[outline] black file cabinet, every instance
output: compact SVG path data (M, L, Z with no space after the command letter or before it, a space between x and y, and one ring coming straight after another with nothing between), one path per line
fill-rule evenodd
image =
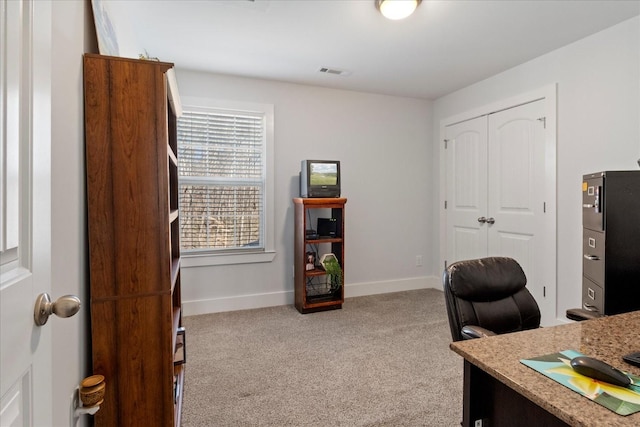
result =
M582 308L595 315L611 315L640 309L640 171L607 171L584 175L582 184L583 242Z

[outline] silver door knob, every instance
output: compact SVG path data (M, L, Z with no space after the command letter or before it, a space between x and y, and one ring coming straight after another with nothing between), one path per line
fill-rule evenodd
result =
M480 223L486 223L487 221L487 219L483 216L484 217L480 217L476 220Z
M495 223L495 219L492 217L489 218L487 218L486 221L488 224L493 224Z
M42 293L37 298L34 310L34 321L37 326L45 325L51 313L63 318L71 317L79 311L81 304L80 299L74 295L66 295L59 298L53 303L48 293Z

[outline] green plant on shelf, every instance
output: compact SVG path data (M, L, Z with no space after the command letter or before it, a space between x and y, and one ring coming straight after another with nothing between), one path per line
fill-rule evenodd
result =
M329 279L329 283L332 291L338 290L342 285L342 270L340 265L337 259L334 254L329 253L322 256L321 263L326 272Z

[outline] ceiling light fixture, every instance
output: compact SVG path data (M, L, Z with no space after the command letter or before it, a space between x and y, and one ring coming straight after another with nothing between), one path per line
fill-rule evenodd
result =
M387 18L393 20L399 20L410 16L421 2L421 0L376 0L375 3L376 8Z

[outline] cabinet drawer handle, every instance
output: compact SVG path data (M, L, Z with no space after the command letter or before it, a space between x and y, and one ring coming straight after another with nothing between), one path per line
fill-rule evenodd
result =
M584 309L588 311L594 312L598 312L599 311L597 307L586 303L584 303L583 306Z
M601 259L596 255L591 255L585 254L584 257L585 259L595 261Z

